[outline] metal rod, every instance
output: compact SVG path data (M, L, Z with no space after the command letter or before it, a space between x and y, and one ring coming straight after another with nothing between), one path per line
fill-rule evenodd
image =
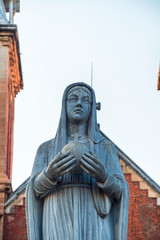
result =
M159 65L159 72L158 77L157 90L160 90L160 63Z
M93 87L93 61L91 61L91 87Z
M9 0L9 20L10 24L13 24L13 0Z

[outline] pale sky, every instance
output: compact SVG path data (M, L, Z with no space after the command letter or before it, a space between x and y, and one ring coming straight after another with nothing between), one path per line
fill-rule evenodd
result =
M14 143L13 170L13 189L17 188L30 174L38 146L43 142L54 137L57 129L61 107L62 94L67 85L74 82L82 81L90 84L90 75L91 61L93 61L93 87L96 93L97 101L101 102L102 108L98 115L98 120L101 130L153 179L160 185L160 91L156 91L160 58L160 0L74 0L48 0L44 1L40 0L33 1L29 0L22 0L21 5L21 12L16 14L15 21L18 27L24 88L16 97L15 104Z

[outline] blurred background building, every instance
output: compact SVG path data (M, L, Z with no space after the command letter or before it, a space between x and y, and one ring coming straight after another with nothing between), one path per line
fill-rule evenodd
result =
M19 239L23 240L27 240L27 233L25 211L25 189L29 178L25 181L14 191L12 191L12 170L13 148L14 107L14 100L19 91L23 88L23 82L21 64L17 27L14 23L14 14L20 10L20 1L6 0L4 1L0 0L0 240L15 240ZM117 150L120 163L126 179L129 185L130 193L129 208L128 231L128 240L135 240L160 239L160 186L151 178L132 160L117 146ZM160 71L159 69L158 86L158 90L160 90ZM7 20L6 12L9 12L9 16ZM102 133L107 139L109 138Z

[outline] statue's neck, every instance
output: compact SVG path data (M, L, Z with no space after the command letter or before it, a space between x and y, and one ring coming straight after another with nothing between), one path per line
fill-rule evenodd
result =
M68 125L68 135L69 139L73 140L74 141L78 141L82 139L87 138L87 124L86 122L77 124L69 122Z

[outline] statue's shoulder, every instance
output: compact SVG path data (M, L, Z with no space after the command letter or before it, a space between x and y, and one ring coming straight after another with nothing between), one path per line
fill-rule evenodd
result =
M49 152L50 150L54 145L54 139L50 139L52 140L49 140L41 144L38 148L35 159L34 164L32 169L32 173L31 175L39 173L43 169L47 166Z
M107 149L112 151L113 152L117 152L115 144L111 141L107 139L104 139L103 144L104 144L104 148L108 148Z
M54 139L55 138L51 139L42 143L38 148L37 152L38 154L47 153L50 149L54 147Z
M103 143L104 147L110 147L113 143L109 140L104 138Z

